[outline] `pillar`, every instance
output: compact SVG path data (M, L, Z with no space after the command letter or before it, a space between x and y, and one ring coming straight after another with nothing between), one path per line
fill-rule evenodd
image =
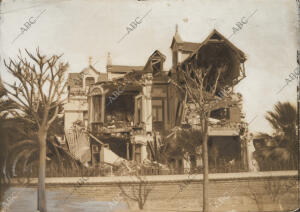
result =
M147 160L147 151L146 146L147 148L146 144L142 144L141 149L141 162L143 162L146 158Z
M132 146L132 160L135 161L136 160L135 155L135 143L133 143Z
M101 122L104 123L105 111L105 94L103 93L101 97Z
M129 142L127 142L126 145L126 159L129 160Z
M93 114L94 116L93 112L94 114L93 108L94 110L93 105L93 96L89 96L88 99L88 120L89 124L88 124L91 130L92 130L92 122L94 121L94 117Z
M145 83L145 85L143 88L143 97L144 95L143 102L143 121L145 122L146 126L146 132L152 132L152 103L151 98L152 98L151 94L152 90L152 75L151 73L147 73L144 79Z

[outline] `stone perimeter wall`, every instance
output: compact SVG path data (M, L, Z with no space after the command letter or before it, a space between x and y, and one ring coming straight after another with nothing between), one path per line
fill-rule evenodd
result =
M228 211L243 212L270 211L274 212L279 211L292 211L299 207L298 171L277 171L275 172L243 173L210 174L209 197L211 212L224 212ZM163 175L159 176L148 176L142 178L147 183L143 183L140 190L143 197L144 191L151 190L144 207L144 211L176 211L180 212L189 211L201 211L202 205L202 175ZM138 203L125 197L122 193L120 187L130 196L133 197L133 187L138 197L139 186L141 181L133 176L121 176L123 177L111 176L113 177L61 178L46 178L46 190L62 190L67 195L56 198L63 199L67 197L74 199L78 198L83 199L101 201L112 201L112 205L118 202L123 202L128 204L130 208L135 212L138 208ZM37 179L31 179L30 187L36 187ZM272 200L272 196L275 197L277 193L277 200ZM287 185L291 189L286 193ZM256 201L250 197L256 195Z

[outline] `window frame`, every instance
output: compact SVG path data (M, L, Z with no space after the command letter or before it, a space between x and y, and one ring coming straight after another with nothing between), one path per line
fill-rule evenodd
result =
M163 122L163 124L165 120L164 115L165 114L164 107L164 98L160 97L153 97L152 100L153 102L153 100L157 100L161 101L161 106L155 105L154 106L152 101L152 123L153 122ZM161 120L154 120L154 118L155 117L159 117L158 112L160 108L161 110ZM153 110L154 108L156 113L155 116L154 115L154 110Z

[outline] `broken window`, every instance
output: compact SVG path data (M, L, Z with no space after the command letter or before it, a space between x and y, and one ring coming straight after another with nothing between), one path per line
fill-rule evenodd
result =
M116 99L106 106L105 111L105 123L111 126L118 128L122 128L131 126L134 117L134 97L131 95L123 95L118 96ZM106 100L106 102L111 102L107 100L109 97Z
M229 109L227 108L222 108L215 110L211 112L211 118L213 118L221 120L223 119L228 120L230 116L229 111Z

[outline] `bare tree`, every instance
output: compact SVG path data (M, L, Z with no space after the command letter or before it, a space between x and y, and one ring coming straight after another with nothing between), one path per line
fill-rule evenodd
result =
M191 62L178 67L179 75L178 83L173 82L178 88L185 93L186 102L190 102L193 104L195 109L193 111L199 115L200 119L200 127L202 144L202 155L204 170L203 197L203 212L209 212L208 191L209 182L208 175L209 170L208 155L208 148L207 144L208 140L208 134L209 120L211 112L221 105L225 106L225 105L229 106L238 103L231 99L230 95L225 98L216 98L216 92L221 89L221 85L219 84L219 80L221 75L228 70L227 64L221 64L212 66L212 65L206 67L197 65L196 62ZM234 90L232 89L229 94Z
M59 60L62 56L54 55L50 57L41 54L38 48L35 56L26 50L26 57L23 57L21 52L19 50L18 61L9 58L9 62L3 61L7 70L15 79L14 83L10 83L4 82L8 96L18 107L18 113L22 118L26 117L27 121L31 122L37 125L37 139L39 143L40 154L39 159L39 169L38 192L38 210L41 212L46 212L45 180L46 160L46 140L49 128L57 117L59 110L59 106L63 100L64 91L66 86L64 77L68 67L68 63L60 62Z
M120 194L121 196L126 198L126 200L130 200L138 203L138 207L142 210L152 189L151 185L149 183L145 178L145 177L141 176L141 172L142 170L140 164L134 162L130 164L125 163L123 164L125 169L123 170L123 174L129 176L131 176L134 181L130 186L129 189L125 190L121 183L117 184L120 189Z
M265 201L264 197L268 197L271 201L271 202L275 204L278 210L282 211L284 210L281 204L280 199L281 198L285 195L289 193L290 193L293 188L297 188L297 181L295 180L287 180L289 181L283 180L274 180L276 181L266 180L268 181L264 181L263 192L255 191L248 181L248 192L247 194L251 200L252 199L255 202L257 207L259 211L263 211L264 209L264 205Z
M141 176L140 175L136 175L138 182L135 184L130 185L131 189L132 190L127 191L123 188L121 184L119 184L119 187L121 191L121 195L126 196L124 197L128 199L134 201L138 203L138 207L142 210L152 189L148 182Z

